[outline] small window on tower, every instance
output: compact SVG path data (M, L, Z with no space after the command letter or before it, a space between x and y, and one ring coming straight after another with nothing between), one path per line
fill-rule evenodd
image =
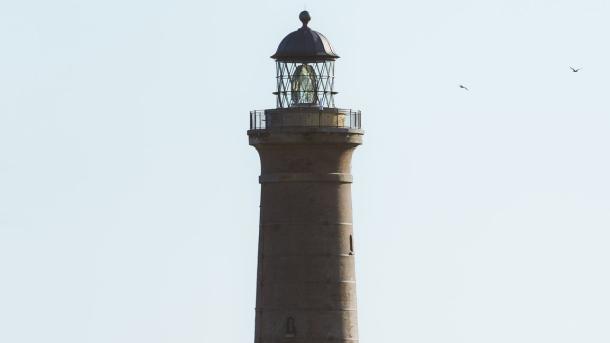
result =
M286 323L286 330L285 337L295 337L296 335L296 330L295 321L293 317L288 317Z
M350 255L354 253L354 246L353 241L353 237L350 233L349 239L349 243Z

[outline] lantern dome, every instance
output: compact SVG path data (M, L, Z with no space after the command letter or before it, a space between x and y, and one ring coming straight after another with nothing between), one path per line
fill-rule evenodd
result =
M301 28L287 35L280 43L275 54L271 58L279 61L294 62L292 61L309 62L334 60L340 57L334 51L329 41L325 36L318 32L310 29L307 25L311 18L307 10L300 13L299 18L303 24Z

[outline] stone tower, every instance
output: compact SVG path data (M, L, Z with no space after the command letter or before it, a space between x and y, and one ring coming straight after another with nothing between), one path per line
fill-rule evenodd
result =
M362 141L360 111L336 108L334 104L334 62L338 58L326 37L308 27L309 13L303 11L299 17L303 24L301 28L285 37L272 57L276 61L277 79L277 105L275 109L250 112L249 143L258 151L261 163L261 192L255 332L255 343L279 343L358 342L357 313L351 197L351 157L354 150Z

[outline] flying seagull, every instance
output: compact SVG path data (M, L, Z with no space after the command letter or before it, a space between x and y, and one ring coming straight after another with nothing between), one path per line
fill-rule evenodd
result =
M459 87L459 88L464 89L468 91L470 90L465 86L460 84Z
M576 69L570 66L570 69L574 72L576 73L577 72L581 70L583 68L578 68Z

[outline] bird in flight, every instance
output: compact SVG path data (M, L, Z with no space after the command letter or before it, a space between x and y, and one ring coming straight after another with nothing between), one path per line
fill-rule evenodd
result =
M465 86L460 84L459 87L459 88L464 89L467 91L469 91L469 89Z
M576 68L576 69L570 66L570 68L574 73L575 71L575 73L580 71L582 68Z

